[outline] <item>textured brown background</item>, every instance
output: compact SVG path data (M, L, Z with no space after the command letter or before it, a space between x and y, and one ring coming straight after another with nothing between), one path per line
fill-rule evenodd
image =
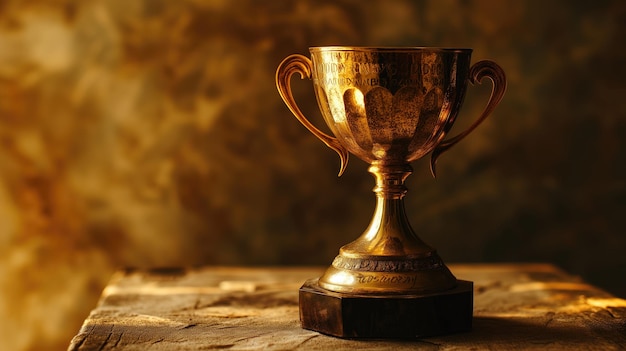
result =
M366 227L374 206L373 181L364 163L353 157L344 177L336 178L339 162L335 155L297 123L280 100L274 86L274 72L282 57L315 45L407 45L474 47L474 61L489 58L501 64L509 76L509 90L498 110L476 132L440 159L438 180L431 179L425 159L415 163L406 205L414 228L449 261L550 261L616 294L626 296L626 84L626 2L620 1L355 1L100 0L86 1L0 1L0 348L10 350L65 349L115 267L221 264L328 264L341 245L355 238ZM481 111L490 88L488 83L471 89L454 132L460 131ZM293 82L297 98L306 114L319 119L310 82Z

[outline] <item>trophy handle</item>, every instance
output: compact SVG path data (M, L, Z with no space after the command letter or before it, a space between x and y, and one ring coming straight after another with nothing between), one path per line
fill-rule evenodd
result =
M301 79L307 78L311 79L312 65L311 60L304 56L299 54L292 54L283 60L278 67L276 74L276 84L281 97L289 109L302 125L303 125L315 136L323 142L330 148L337 152L341 160L340 170L338 176L343 174L347 165L349 154L343 145L341 145L337 139L328 135L317 128L306 118L297 105L291 91L291 86L290 82L293 74L298 73L300 74Z
M489 60L484 60L478 62L471 66L469 74L469 79L472 84L480 83L483 77L488 77L492 82L492 89L490 98L484 110L480 116L468 129L457 135L438 144L433 151L431 157L431 174L436 178L436 162L439 156L460 141L470 133L489 115L490 115L501 100L505 92L507 83L505 74L502 68L494 62Z

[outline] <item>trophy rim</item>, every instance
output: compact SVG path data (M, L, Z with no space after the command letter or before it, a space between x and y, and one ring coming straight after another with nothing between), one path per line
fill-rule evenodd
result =
M334 51L350 51L373 52L441 52L464 53L470 53L474 50L470 48L454 47L440 47L418 46L408 46L404 47L398 46L383 46L379 47L369 46L313 46L308 48L311 53L315 52Z

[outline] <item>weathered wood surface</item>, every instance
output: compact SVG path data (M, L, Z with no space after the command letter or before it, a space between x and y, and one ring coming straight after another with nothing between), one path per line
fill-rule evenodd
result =
M69 350L354 350L434 350L533 349L626 350L626 300L616 298L550 265L540 264L509 265L450 265L451 269L459 279L475 281L474 323L472 332L414 341L343 340L300 329L298 315L298 288L306 279L321 275L322 268L227 268L217 267L187 270L126 271L117 273L104 291L100 301L71 343Z

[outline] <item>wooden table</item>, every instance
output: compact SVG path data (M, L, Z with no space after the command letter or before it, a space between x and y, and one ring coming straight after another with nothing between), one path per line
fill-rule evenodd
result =
M429 338L418 341L344 340L301 329L298 318L298 289L304 280L321 275L323 268L243 268L211 267L196 269L146 270L129 270L118 272L104 291L100 301L71 343L69 350L368 350L432 350L535 349L626 350L626 300L616 298L550 265L544 264L519 264L481 265L450 265L452 272L460 279L475 281L474 329L468 333Z

